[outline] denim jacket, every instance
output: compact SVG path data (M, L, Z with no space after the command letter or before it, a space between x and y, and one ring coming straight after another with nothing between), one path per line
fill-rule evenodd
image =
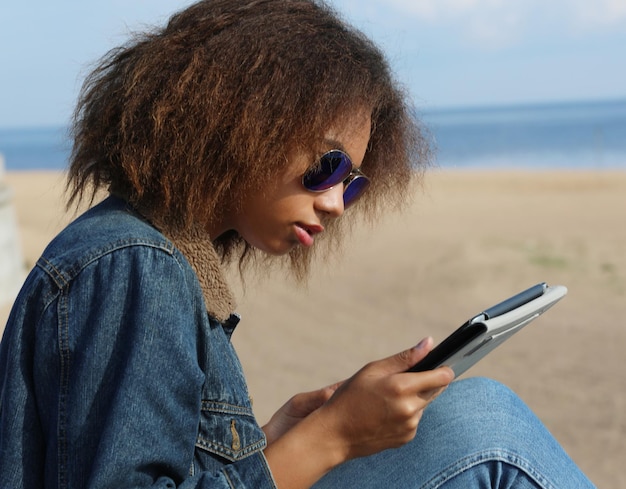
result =
M53 240L30 273L14 305L0 346L0 488L91 489L160 488L275 488L264 454L265 436L254 418L241 366L229 339L239 319L235 314L219 319L208 312L206 284L212 283L211 271L219 268L214 249L206 272L200 278L188 255L119 199L111 196L73 222Z

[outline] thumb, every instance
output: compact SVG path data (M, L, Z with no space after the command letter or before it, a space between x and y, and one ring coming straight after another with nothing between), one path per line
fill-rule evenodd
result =
M295 395L291 400L294 410L300 413L305 413L302 415L307 415L318 408L330 399L338 387L335 383L334 385L329 386L313 391L306 392Z
M419 342L416 346L410 349L402 351L378 362L375 363L389 373L397 373L404 372L414 365L427 355L433 349L433 341L432 337L426 337Z

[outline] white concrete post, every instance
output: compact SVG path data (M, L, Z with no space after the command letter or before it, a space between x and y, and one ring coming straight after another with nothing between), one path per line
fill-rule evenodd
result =
M12 204L13 192L4 181L5 167L3 155L0 154L0 306L4 305L14 300L25 278L25 266L20 247L18 236L17 221L14 208Z

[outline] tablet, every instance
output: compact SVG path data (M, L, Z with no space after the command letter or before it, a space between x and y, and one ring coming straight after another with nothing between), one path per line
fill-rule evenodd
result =
M461 375L482 358L513 335L550 308L567 294L567 287L560 285L549 286L545 283L539 283L493 306L474 316L433 349L429 354L408 371L415 372L429 370L445 365L453 369L456 377Z

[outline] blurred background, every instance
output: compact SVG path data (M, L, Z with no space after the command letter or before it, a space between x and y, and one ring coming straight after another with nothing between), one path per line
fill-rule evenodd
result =
M414 99L416 114L427 122L439 151L439 163L445 167L623 168L626 143L626 0L556 0L549 2L534 0L336 0L329 2L348 20L374 39L388 55L395 74ZM22 2L7 0L0 7L0 153L5 153L7 169L63 169L69 151L66 130L82 80L95 61L110 49L125 41L131 32L164 23L170 14L191 2L170 0L119 0L97 1L86 4L77 0L61 0L53 3L37 0Z
M568 285L570 295L551 312L477 365L471 374L491 376L511 386L535 411L600 488L626 488L623 462L626 457L626 375L623 365L626 329L626 0L334 0L329 3L383 48L396 75L413 99L417 116L425 122L436 146L439 169L429 175L414 209L373 229L357 228L346 259L315 270L308 289L296 289L288 281L259 278L240 291L243 322L234 339L246 371L261 423L290 395L343 379L369 360L392 354L431 334L439 341L474 312L541 280ZM132 32L160 24L191 1L159 0L26 0L3 0L0 4L0 149L7 171L0 171L0 288L7 283L12 295L49 240L71 218L62 207L63 174L69 150L67 127L82 80L99 57L128 38ZM0 305L0 332L9 314L10 298Z

